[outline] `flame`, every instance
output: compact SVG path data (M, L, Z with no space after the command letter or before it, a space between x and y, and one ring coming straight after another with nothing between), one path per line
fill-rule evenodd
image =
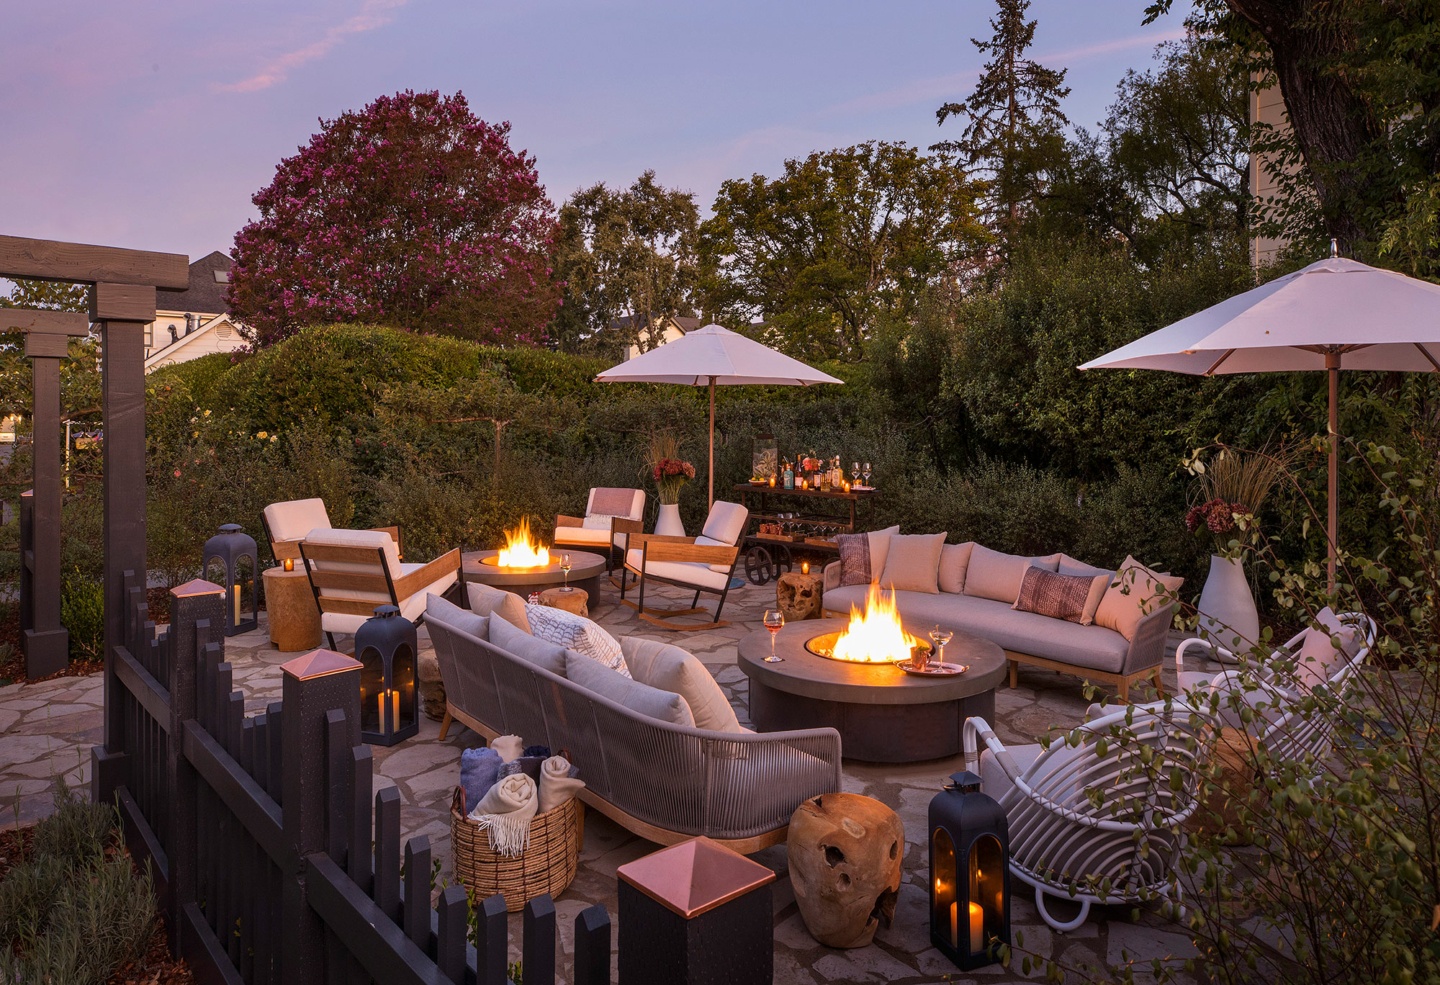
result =
M549 550L532 538L527 517L522 519L517 528L504 530L507 540L506 546L500 550L496 559L497 565L503 567L521 568L544 567L550 564Z
M887 596L882 595L878 582L871 582L863 614L852 606L848 625L835 642L831 657L835 659L857 662L881 663L911 659L911 646L919 645L920 641L903 630L896 605L893 591Z

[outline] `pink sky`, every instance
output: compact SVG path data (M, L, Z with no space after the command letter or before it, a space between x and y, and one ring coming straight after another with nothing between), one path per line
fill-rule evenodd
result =
M969 93L981 60L967 38L988 36L993 4L979 0L894 0L888 3L732 0L725 3L433 0L246 0L229 4L56 2L11 5L0 40L0 233L203 255L232 245L234 232L255 214L249 196L270 181L276 164L317 132L318 122L400 89L464 90L477 116L513 123L512 141L532 154L554 202L595 181L626 185L649 167L663 184L693 191L705 211L725 178L778 173L785 159L870 139L903 140L923 147L952 134L935 126L936 106ZM1142 27L1144 0L1036 0L1029 13L1040 21L1032 54L1050 67L1069 67L1071 121L1093 129L1126 68L1150 65L1154 44L1181 36L1182 13Z

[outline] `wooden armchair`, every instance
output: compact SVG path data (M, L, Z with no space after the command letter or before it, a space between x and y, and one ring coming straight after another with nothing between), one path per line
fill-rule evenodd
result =
M300 560L300 544L313 529L333 529L324 501L320 497L301 500L285 501L268 505L262 513L262 521L275 561ZM398 552L402 550L400 528L396 526L370 528L388 533L396 543Z
M638 583L638 601L625 599L627 588L622 571L621 602L634 606L640 618L664 629L692 631L717 628L729 624L720 619L739 555L739 546L749 514L746 508L735 503L715 502L700 536L694 538L632 533L626 553L625 570L634 575ZM694 589L694 598L689 608L645 611L646 581ZM718 598L713 621L699 623L673 621L704 612L699 606L700 593L716 594Z
M590 491L584 518L565 515L557 515L554 536L554 546L594 550L604 549L608 574L612 571L617 549L622 557L627 549L629 535L642 533L646 494L643 490L605 487L594 487Z
M426 564L400 563L398 544L387 531L313 529L298 546L321 616L321 629L326 633L331 649L335 648L335 634L352 634L382 605L391 604L399 607L401 615L417 624L423 620L427 594L443 595L457 583L462 558L457 548Z

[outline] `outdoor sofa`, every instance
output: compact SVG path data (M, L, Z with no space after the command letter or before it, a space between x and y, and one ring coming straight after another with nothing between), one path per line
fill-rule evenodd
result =
M489 741L506 733L565 754L578 767L585 784L581 800L635 834L664 845L702 834L744 854L785 841L791 816L798 805L812 796L841 790L839 733L823 728L758 734L747 730L728 731L679 725L642 714L459 627L460 619L433 605L425 618L446 689L447 713ZM662 644L625 637L618 641L636 669L641 665L642 651Z
M869 555L863 581L843 585L846 559L829 563L824 570L823 608L831 615L847 615L852 607L863 611L870 583L875 580L887 596L893 587L897 612L910 631L922 637L934 625L993 641L1006 652L1011 688L1017 685L1017 667L1022 663L1116 686L1120 700L1127 700L1131 683L1149 677L1162 694L1160 674L1171 618L1173 596L1181 580L1153 572L1129 558L1119 572L1088 565L1060 553L1036 558L1002 554L973 543L944 544L945 534L903 536L894 528L854 536L865 540L861 553ZM1072 587L1089 578L1088 596L1074 600L1070 609L1047 607L1042 584L1040 603L1029 608L1066 613L1065 617L1028 610L1019 596L1029 568L1070 579ZM858 542L851 538L842 538L842 553ZM1108 620L1096 620L1096 609L1103 615L1120 614Z

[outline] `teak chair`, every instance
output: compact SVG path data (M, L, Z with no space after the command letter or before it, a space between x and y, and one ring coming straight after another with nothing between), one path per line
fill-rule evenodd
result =
M301 559L299 545L313 529L333 529L323 498L310 498L301 500L284 501L267 505L262 513L262 522L271 548L272 556L277 562ZM401 535L399 526L372 528L391 534L399 550Z
M636 608L640 618L664 629L679 631L707 630L729 625L720 619L739 555L739 546L748 517L748 510L739 504L717 501L713 505L701 534L695 538L639 534L630 535L621 584L621 601ZM694 598L689 608L645 611L646 581L695 590ZM699 623L674 621L704 612L698 603L702 592L719 596L712 621ZM636 576L639 594L637 602L626 599L625 570Z
M321 616L321 626L334 650L336 634L352 634L372 616L376 607L387 604L398 606L401 615L418 625L423 619L427 593L443 595L457 583L462 555L457 548L426 564L401 564L397 544L388 532L335 529L314 529L298 546Z
M628 546L628 535L642 533L646 493L638 489L595 487L590 490L584 518L557 514L553 541L556 547L568 547L596 550L604 548L607 574L612 571L617 549L622 557Z

